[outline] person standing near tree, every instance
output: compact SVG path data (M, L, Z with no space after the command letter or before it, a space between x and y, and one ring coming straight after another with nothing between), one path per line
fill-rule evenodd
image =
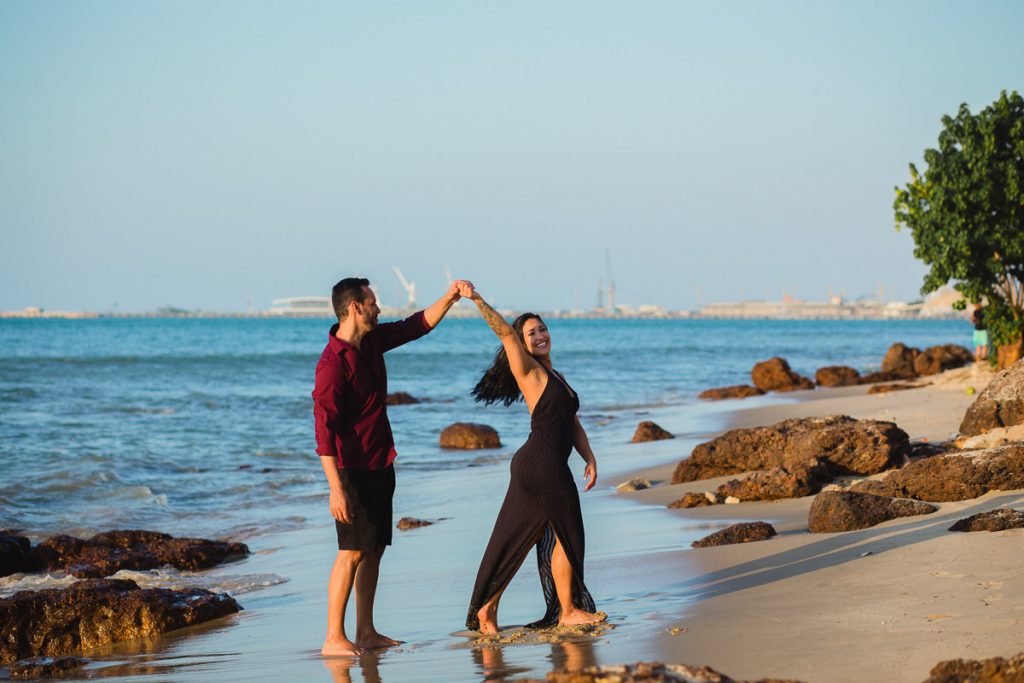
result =
M988 334L984 320L984 307L978 304L973 311L971 319L974 326L973 339L973 343L975 348L974 357L976 362L987 360L988 342Z
M379 306L366 278L344 278L332 289L332 304L339 322L331 327L328 342L317 365L313 395L317 451L330 488L329 509L336 522L338 550L329 579L327 633L321 653L325 656L358 656L371 649L396 645L401 642L378 633L373 621L373 609L381 558L387 545L391 545L393 524L392 501L395 488L394 462L396 451L386 408L387 383L384 353L425 335L437 326L460 296L459 291L464 281L453 282L446 293L429 307L401 321L378 324ZM345 612L353 585L356 593L356 639L353 643L345 633Z

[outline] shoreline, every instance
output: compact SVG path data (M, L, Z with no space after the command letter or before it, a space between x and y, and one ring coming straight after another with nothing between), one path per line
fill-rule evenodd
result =
M938 504L939 511L930 515L897 519L866 529L842 533L807 533L807 514L814 497L665 511L677 520L714 529L739 521L765 521L774 525L780 535L768 541L668 553L679 569L679 581L672 587L681 605L676 614L681 632L658 634L659 661L709 666L736 678L778 677L799 679L809 683L858 680L922 681L939 661L958 658L1012 657L1022 649L1017 634L1023 623L1024 573L1016 547L1024 531L949 533L947 528L960 518L999 507L1024 504L1024 491L995 491L976 499ZM735 401L726 429L769 425L790 418L845 414L856 418L894 421L915 441L945 441L956 434L962 416L977 394L968 395L968 385L980 391L993 374L985 368L969 366L927 378L931 384L922 388L869 396L865 386L793 392L791 402L749 407ZM666 483L643 491L621 494L641 504L662 507L690 491L703 492L741 474L672 486ZM676 462L633 470L630 474L668 483Z

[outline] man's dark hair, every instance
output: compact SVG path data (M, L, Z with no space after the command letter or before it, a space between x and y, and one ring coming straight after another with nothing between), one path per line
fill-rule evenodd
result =
M363 303L367 299L366 289L369 285L369 279L349 277L341 280L335 284L332 290L332 306L340 322L347 317L349 305L353 302Z

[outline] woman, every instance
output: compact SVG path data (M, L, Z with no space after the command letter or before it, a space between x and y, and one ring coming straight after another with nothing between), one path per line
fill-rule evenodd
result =
M594 613L595 605L583 581L584 532L578 494L567 462L574 446L585 460L585 490L590 490L597 481L596 460L576 413L580 404L574 391L552 367L550 358L551 338L541 317L527 312L510 325L486 303L468 282L459 294L473 301L502 344L493 362L472 392L475 398L488 404L500 401L507 406L522 398L531 414L531 434L512 459L510 484L479 569L467 618L467 627L489 635L498 633L497 613L500 597L531 549L536 544L542 585L548 607L544 618L528 626L592 624L604 618Z

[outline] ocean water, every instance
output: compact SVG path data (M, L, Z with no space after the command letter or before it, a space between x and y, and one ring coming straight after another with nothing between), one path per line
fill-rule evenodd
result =
M314 367L327 339L330 321L305 319L101 319L97 320L0 320L0 528L20 528L37 537L59 532L82 534L113 528L150 528L178 534L245 539L307 525L313 510L321 512L325 488L313 438L311 393ZM824 364L849 364L865 372L877 369L888 346L898 340L918 347L953 342L969 345L970 327L965 321L727 321L705 320L550 320L554 362L582 397L581 417L595 439L619 417L659 406L697 404L696 393L708 387L748 382L752 362L780 354L796 371L810 376ZM443 481L446 470L504 466L529 429L524 407L507 408L474 404L468 393L497 348L496 339L480 319L449 319L427 337L387 354L390 391L407 391L425 402L390 409L401 470L431 473L428 481ZM505 447L487 452L448 452L437 447L440 430L454 421L485 422L499 430ZM411 486L402 493L412 502L430 492Z

